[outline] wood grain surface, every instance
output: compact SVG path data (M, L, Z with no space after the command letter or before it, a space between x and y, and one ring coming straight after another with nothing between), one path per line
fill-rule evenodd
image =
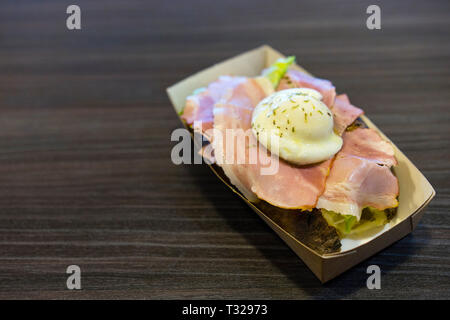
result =
M450 298L450 213L450 1L375 1L382 9L382 30L366 29L366 9L373 1L159 1L115 0L89 1L1 1L0 6L0 299L95 299L252 298L273 299ZM165 93L166 87L214 63L266 43L287 54L295 54L300 64L316 75L333 81L339 92L345 92L397 145L429 179L437 193L416 230L410 235L323 286L302 262L249 208L223 185L206 166L175 166L170 159L170 132L181 126ZM66 28L66 7L74 2L82 9L82 30L70 31ZM66 267L72 264L80 265L82 273L82 291L66 290ZM382 290L368 290L366 268L372 264L380 265L382 272Z

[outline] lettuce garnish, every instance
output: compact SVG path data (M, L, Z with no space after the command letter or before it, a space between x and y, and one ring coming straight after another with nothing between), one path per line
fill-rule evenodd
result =
M357 221L356 217L352 215L345 215L323 209L321 209L322 214L325 219L329 225L336 228L340 236L347 236L357 234L371 229L377 227L382 226L388 222L391 217L391 212L388 210L380 210L370 207L368 207L363 209L361 217L359 221Z
M287 71L289 66L293 63L295 62L295 56L288 56L290 57L282 58L278 59L276 62L262 72L262 76L266 77L271 83L275 89L277 87L281 79Z

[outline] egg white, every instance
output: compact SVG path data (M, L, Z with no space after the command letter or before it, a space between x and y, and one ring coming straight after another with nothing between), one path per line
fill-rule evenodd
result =
M305 165L320 162L332 158L342 147L342 138L333 131L333 114L322 101L322 95L316 90L304 88L295 88L275 92L264 99L255 107L252 117L252 132L263 146L286 161L299 165Z

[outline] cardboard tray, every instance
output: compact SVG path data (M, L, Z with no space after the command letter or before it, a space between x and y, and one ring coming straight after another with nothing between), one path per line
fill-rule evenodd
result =
M412 232L417 225L423 214L423 210L435 195L434 189L424 176L404 154L392 142L398 163L393 170L399 181L399 205L396 216L381 230L363 239L351 240L342 240L342 247L341 252L330 254L321 254L313 250L295 238L271 219L255 205L247 200L239 191L210 166L216 174L228 187L242 198L287 244L303 261L319 279L323 283L335 277ZM230 75L254 77L260 75L261 71L279 58L284 56L272 48L266 45L249 51L215 65L191 76L168 88L167 93L177 114L183 109L186 99L195 89L206 86L222 75ZM361 117L367 126L376 130L386 139L390 141L366 116ZM292 67L307 73L307 71L297 65Z

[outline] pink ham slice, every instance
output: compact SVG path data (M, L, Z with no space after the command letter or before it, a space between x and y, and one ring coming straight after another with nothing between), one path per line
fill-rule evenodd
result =
M232 94L218 102L214 108L214 129L220 131L221 135L214 133L213 143L216 161L222 168L229 179L244 195L249 201L254 201L260 198L278 207L293 209L310 209L315 207L318 197L324 190L326 177L329 171L331 160L315 165L299 167L290 164L269 154L257 141L251 132L251 118L253 109L265 96L263 90L254 79L248 79L232 90ZM234 141L246 141L246 146L237 144L234 148L230 148L230 137L226 135L227 129L233 129ZM278 163L278 170L273 174L269 175L263 174L263 168L267 168L270 163ZM251 159L257 159L256 163L251 164Z
M344 144L338 155L343 155L361 158L365 160L389 167L397 165L397 161L394 155L394 150L391 144L383 139L374 129L364 128L366 129L360 128L348 132L343 135Z
M214 104L227 94L231 90L238 85L247 79L243 77L238 77L222 76L217 81L213 82L203 91L195 95L187 97L186 104L181 117L188 125L193 126L195 121L201 121L201 125L197 128L193 128L204 133L208 130L213 128L214 120L213 112ZM211 139L211 136L206 138Z
M328 80L313 77L300 71L296 70L288 70L285 75L281 80L277 88L277 92L278 91L291 88L301 88L299 87L315 89L320 92L323 96L322 100L330 109L334 103L336 95L335 88L332 83Z
M397 163L392 146L381 138L374 129L356 129L343 134L344 146L337 155L327 179L325 191L318 199L317 207L347 215L354 215L359 219L363 208L370 206L381 210L398 206L397 196L399 192L398 181L389 168Z
M336 96L334 104L331 108L331 110L334 116L334 128L337 133L341 135L345 131L347 127L351 124L360 116L364 113L362 109L356 107L351 104L346 94L343 94Z

